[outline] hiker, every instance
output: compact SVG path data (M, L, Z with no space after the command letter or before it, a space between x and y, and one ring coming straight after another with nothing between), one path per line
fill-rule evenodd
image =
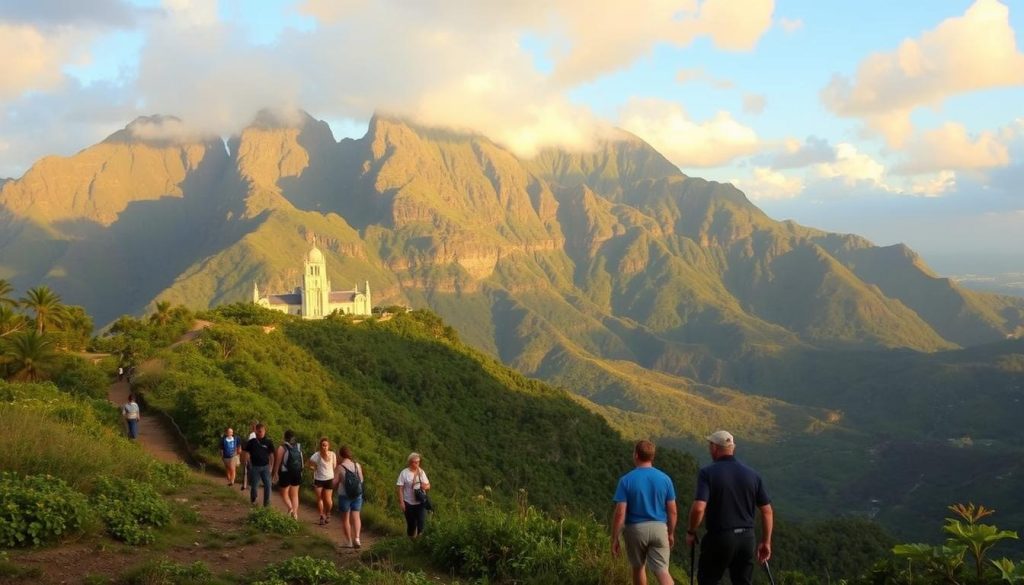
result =
M360 464L353 459L349 446L342 446L339 452L339 462L335 472L334 486L338 494L338 505L342 521L342 526L346 547L361 548L361 509L363 502L363 487L364 481L363 470Z
M280 487L282 497L288 509L289 515L297 520L298 516L299 496L299 487L302 481L302 473L304 461L301 451L301 446L296 439L294 432L289 429L284 432L284 443L278 447L277 456L278 466L274 468L274 480Z
M649 440L641 440L634 446L633 461L635 468L620 478L613 499L615 503L612 527L611 553L616 559L620 554L620 533L625 541L627 556L632 569L632 585L647 585L645 566L656 576L660 585L672 585L673 580L669 572L670 551L674 547L677 518L676 494L672 480L668 475L653 466L656 448Z
M249 439L243 448L249 462L248 477L251 504L255 505L257 494L257 485L262 481L263 491L263 506L267 508L270 504L271 484L271 469L274 468L275 456L273 443L266 435L266 425L260 423L255 426L253 438Z
M713 462L699 470L695 497L690 511L686 545L693 547L696 541L697 530L702 521L706 519L706 532L701 544L697 575L698 585L716 585L728 569L732 585L751 585L755 558L758 564L764 564L771 556L771 540L773 528L773 509L760 476L734 457L735 441L731 433L721 430L706 437ZM762 512L762 541L756 545L754 528L756 508Z
M404 514L407 526L407 534L411 540L417 539L425 530L427 493L431 488L429 481L425 472L420 468L421 458L420 454L413 452L407 457L407 467L400 472L396 484L400 507Z
M245 451L243 446L241 457L244 462L243 479L241 487L241 491L244 491L248 489L248 479L250 474L251 464L248 455ZM247 438L246 443L256 437L256 426L260 423L253 419L250 423L250 433Z
M139 405L136 403L134 394L129 394L127 403L122 406L122 415L127 425L127 434L130 439L137 439L138 435L138 425L141 417Z
M124 368L123 366L119 366L117 371L118 381L123 381L124 377Z
M335 469L337 462L337 456L330 448L330 443L326 437L321 437L319 445L319 450L310 457L308 466L314 469L314 489L317 500L318 510L320 517L319 522L321 526L328 524L333 504L333 492L335 481Z
M221 457L225 467L226 475L228 482L227 487L233 487L236 476L236 471L239 461L239 445L232 428L228 427L225 431L225 434L221 437L220 444Z

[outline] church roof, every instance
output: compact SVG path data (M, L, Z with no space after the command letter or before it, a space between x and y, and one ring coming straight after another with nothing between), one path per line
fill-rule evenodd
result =
M269 295L268 298L269 304L274 305L302 305L302 299L301 294L295 293L288 293L286 294L279 294Z
M310 263L324 263L324 258L323 253L314 245L307 255L307 261Z
M329 302L334 303L353 302L357 294L361 294L356 291L331 291L329 295Z

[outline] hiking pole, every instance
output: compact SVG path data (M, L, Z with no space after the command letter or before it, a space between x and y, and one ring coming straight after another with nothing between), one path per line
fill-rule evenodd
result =
M770 585L775 585L775 582L767 560L765 560L763 564L763 565L768 577Z

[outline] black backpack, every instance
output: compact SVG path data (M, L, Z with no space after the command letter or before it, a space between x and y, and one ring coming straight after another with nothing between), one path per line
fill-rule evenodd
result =
M357 471L350 470L342 466L345 474L344 481L344 492L347 498L353 500L359 498L363 493L363 483L359 478ZM358 463L353 461L354 467L358 466Z
M286 465L287 470L292 473L301 473L303 466L303 459L300 444L297 442L293 444L285 443L288 455Z

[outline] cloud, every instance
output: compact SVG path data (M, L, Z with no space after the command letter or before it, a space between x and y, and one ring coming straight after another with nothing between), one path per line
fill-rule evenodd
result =
M641 137L675 164L683 168L719 166L739 157L749 155L762 147L754 130L737 122L728 112L720 111L711 119L701 122L691 121L682 107L675 103L652 99L632 99L620 112L619 126Z
M835 149L835 161L819 163L812 167L814 174L823 179L835 179L847 186L854 186L864 182L887 191L895 190L887 185L885 179L886 171L885 166L870 156L859 151L854 145L847 143L839 143Z
M766 167L754 167L751 179L738 179L731 181L753 200L766 200L791 199L796 197L804 191L804 181L798 177L790 177Z
M774 170L799 168L821 163L833 163L837 161L837 153L836 148L829 144L828 140L810 136L802 143L795 139L789 139L783 142L782 146L775 151L759 158L758 162L765 164Z
M909 186L911 193L930 197L940 196L946 193L954 191L957 187L956 172L945 170L926 177L920 177L913 180Z
M704 82L717 89L731 89L736 86L731 80L713 77L702 68L695 68L689 69L685 68L679 70L676 75L676 81L680 83L700 82Z
M138 16L144 11L123 0L90 0L86 2L79 0L33 0L22 2L14 1L0 3L0 20L10 23L29 24L40 27L73 24L94 26L127 28L136 25Z
M16 97L27 91L36 90L49 90L58 87L64 79L62 67L73 59L77 49L91 37L85 33L63 27L54 31L44 31L27 24L7 24L0 22L0 74L0 101Z
M894 172L909 175L922 174L954 169L963 170L979 170L1005 166L1011 162L1008 149L995 132L982 132L973 139L969 136L965 127L955 123L946 123L937 129L925 132L913 138L906 147L906 158L894 168Z
M853 80L838 75L822 90L820 96L824 104L838 116L863 119L871 130L881 133L892 147L901 147L912 134L911 112L920 106L939 105L950 96L988 88L1024 85L1024 54L1018 51L1014 31L1010 24L1008 7L996 0L977 0L962 16L948 19L916 39L905 39L894 52L872 54L861 63Z
M804 24L803 20L798 18L792 19L781 17L778 22L781 29L782 28L785 33L791 34L800 30L803 28Z
M764 110L766 106L766 99L764 95L749 93L743 95L743 112L754 115L760 115Z
M210 26L216 24L218 20L217 10L218 6L217 0L162 0L161 4L167 16L178 24L186 27L195 26Z

